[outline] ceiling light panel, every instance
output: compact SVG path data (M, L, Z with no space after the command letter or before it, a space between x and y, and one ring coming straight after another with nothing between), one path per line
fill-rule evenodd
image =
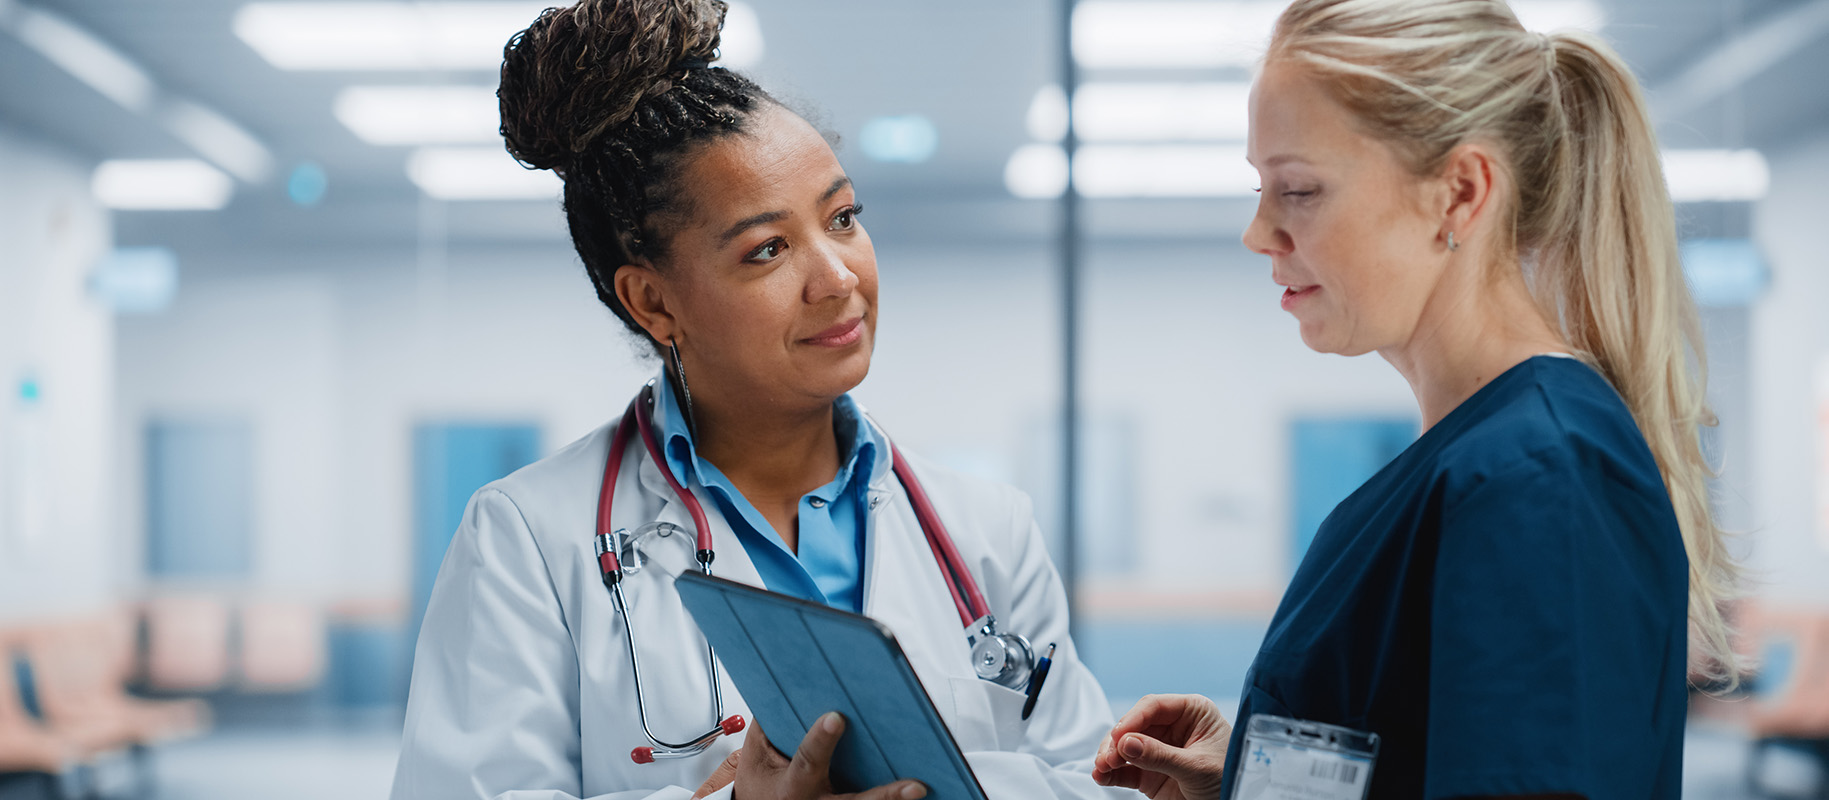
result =
M343 89L334 100L334 113L337 119L366 143L378 145L408 145L500 142L500 114L494 87L479 86L358 86Z
M92 192L105 207L127 210L215 210L225 206L233 193L233 180L202 160L114 160L101 162L92 176Z
M1099 144L1080 147L1073 161L1072 176L1079 193L1090 198L1233 198L1254 196L1258 178L1255 170L1244 159L1244 147L1235 145L1119 145ZM1060 196L1067 184L1069 162L1059 146L1034 143L1017 149L1005 167L1005 188L1018 197L1040 199Z
M407 175L426 194L434 199L458 201L479 200L557 200L563 184L551 171L526 169L499 147L447 148L443 146L417 149L408 159Z
M1666 150L1662 154L1666 182L1673 202L1747 202L1762 199L1768 190L1770 178L1767 162L1759 150Z
M1081 0L1073 12L1072 50L1077 63L1086 68L1211 68L1251 66L1262 53L1274 22L1286 3L1279 0L1268 2L1122 2L1115 0Z
M1529 30L1543 32L1565 29L1575 29L1598 33L1605 27L1607 20L1605 12L1597 3L1590 0L1515 0L1509 4L1522 24Z
M1263 54L1278 16L1287 5L1286 0L1127 2L1120 0L1081 0L1074 10L1072 44L1074 57L1081 66L1092 69L1204 69L1252 67ZM1598 31L1605 25L1605 12L1592 0L1517 0L1509 5L1528 29L1544 31L1567 27Z
M1238 82L1164 83L1090 82L1079 87L1073 111L1076 137L1085 142L1206 141L1243 141L1247 135L1249 83ZM1036 92L1026 116L1028 132L1037 141L1058 142L1064 137L1066 109L1060 86L1049 85Z
M30 8L18 8L14 31L21 41L89 86L124 107L136 112L144 112L152 106L158 87L141 67L111 46L83 29L54 14Z
M232 26L237 35L275 67L290 70L498 70L506 41L533 22L552 1L530 2L257 2L243 6L236 14ZM726 18L722 64L736 68L751 66L762 57L762 35L757 15L749 6L733 2Z

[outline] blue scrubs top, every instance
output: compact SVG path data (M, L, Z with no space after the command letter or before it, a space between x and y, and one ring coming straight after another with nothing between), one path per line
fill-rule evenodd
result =
M863 601L862 568L864 561L868 487L873 477L889 469L890 454L853 399L844 394L834 403L834 424L840 455L840 468L831 482L801 497L798 509L798 554L789 550L768 521L715 466L697 455L692 436L668 380L656 380L654 422L670 469L683 486L701 485L708 489L720 513L737 533L767 589L861 614Z
M1652 455L1619 395L1594 369L1572 358L1537 356L1514 367L1483 387L1337 507L1323 523L1292 580L1246 680L1226 769L1226 797L1242 753L1246 719L1260 713L1336 724L1378 733L1383 741L1369 791L1372 798L1445 798L1536 793L1574 793L1590 798L1679 798L1686 695L1688 565L1674 511Z

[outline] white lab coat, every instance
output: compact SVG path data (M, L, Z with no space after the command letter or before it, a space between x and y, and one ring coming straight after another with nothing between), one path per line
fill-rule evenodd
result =
M592 539L598 496L613 425L604 427L553 455L483 488L474 495L437 576L417 646L402 747L392 791L394 800L615 798L687 799L747 734L726 737L698 757L636 765L630 750L649 744L641 732L623 627L599 574ZM1025 634L1040 650L1057 643L1052 669L1032 718L1020 720L1024 695L975 677L959 615L900 483L886 468L871 481L863 586L866 612L892 629L987 793L994 800L1049 798L1137 798L1129 791L1098 787L1089 777L1091 755L1113 722L1105 696L1068 637L1067 600L1025 496L1012 488L959 475L906 454L1005 631ZM651 725L662 739L686 740L713 726L703 638L670 582L694 564L689 537L652 546L648 568L624 580L635 622ZM656 519L692 528L688 514L637 437L628 448L615 493L614 525L631 528ZM762 581L736 535L701 490L714 531L716 575L754 585ZM742 697L724 676L725 715L750 715ZM711 797L730 798L729 786Z

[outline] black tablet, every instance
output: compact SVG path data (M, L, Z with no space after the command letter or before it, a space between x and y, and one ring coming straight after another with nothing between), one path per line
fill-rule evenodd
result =
M826 712L839 711L848 723L834 755L831 776L836 792L854 792L904 779L920 780L935 800L986 800L983 790L890 629L871 618L720 578L687 571L675 581L679 594L772 743L779 751L791 755L814 722Z

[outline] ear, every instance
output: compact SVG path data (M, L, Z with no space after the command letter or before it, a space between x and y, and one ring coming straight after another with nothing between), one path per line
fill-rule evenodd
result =
M1453 231L1460 242L1473 241L1475 235L1490 228L1490 218L1496 210L1497 185L1500 178L1500 163L1495 154L1485 144L1469 143L1457 147L1449 153L1439 179L1438 211L1442 220L1441 235L1445 243L1446 234Z
M634 321L656 341L665 344L676 338L679 332L677 319L669 306L665 278L649 264L627 264L616 271L613 280L615 294Z

